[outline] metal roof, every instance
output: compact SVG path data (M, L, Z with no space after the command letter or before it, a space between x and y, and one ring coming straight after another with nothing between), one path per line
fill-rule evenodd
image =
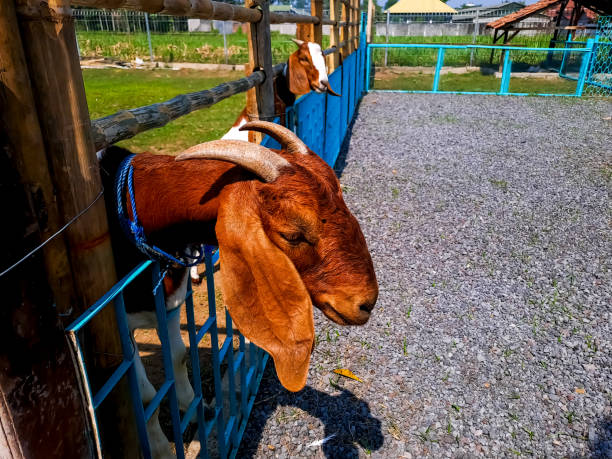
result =
M487 27L495 29L506 28L535 14L557 5L561 4L564 0L541 0L520 10L497 20L491 22L487 24ZM612 14L612 0L582 0L574 2L583 7L602 14Z
M450 13L448 14L456 13L456 10L439 0L400 0L387 10L391 14L397 13L410 14L435 13Z

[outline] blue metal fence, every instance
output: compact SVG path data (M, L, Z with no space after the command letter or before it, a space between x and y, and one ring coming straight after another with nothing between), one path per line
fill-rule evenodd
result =
M290 126L294 131L313 151L318 152L327 163L333 167L340 152L341 146L354 115L359 101L363 95L364 83L364 67L366 46L365 41L365 33L362 29L359 48L344 59L341 66L334 71L329 77L330 86L342 96L340 98L329 94L317 94L312 92L300 98L292 108L289 116ZM362 24L366 21L362 17Z
M236 456L269 355L252 344L247 352L244 336L233 330L231 317L226 309L226 337L219 348L213 269L219 253L213 247L206 247L205 259L208 300L208 317L202 326L197 330L193 302L193 293L190 279L184 304L186 311L190 348L189 353L192 371L192 383L195 394L194 400L182 416L179 410L167 326L168 321L182 308L167 311L162 291L158 288L155 297L155 309L158 322L158 333L162 350L165 380L148 406L143 406L135 365L137 351L131 341L124 299L124 289L136 278L152 271L152 285L158 285L162 276L158 262L143 261L68 327L67 332L75 354L86 396L91 407L92 424L94 428L98 453L102 451L95 412L122 378L127 377L143 456L150 459L151 451L146 424L164 400L168 401L172 423L172 435L178 458L185 458L183 435L195 413L198 424L198 438L201 449L199 457L206 458L211 455L223 458ZM339 154L342 143L364 88L365 36L362 28L360 48L345 59L343 63L329 78L332 88L341 93L341 97L312 93L302 97L288 113L289 121L296 133L314 152L319 152L325 161L333 166ZM97 391L93 390L88 374L80 339L81 332L94 317L112 303L114 307L123 354L123 361ZM214 410L209 420L205 418L198 345L208 333L211 343L211 364L214 382ZM274 148L280 147L272 138L265 138L263 145ZM234 332L239 338L239 349L234 352L233 343ZM218 451L211 451L211 440L214 432ZM239 378L240 400L236 395L236 374ZM224 377L228 385L227 391L222 390ZM221 371L222 364L227 366L225 376Z
M463 94L486 94L526 96L524 95L581 97L587 77L587 71L594 47L594 42L591 38L579 48L572 48L571 52L580 55L580 70L576 79L577 83L575 91L571 93L561 94L512 92L510 88L510 82L512 75L513 53L530 52L558 52L569 53L559 48L535 48L500 46L472 45L411 44L368 44L366 54L366 91L371 91L372 50L380 48L392 48L417 49L428 48L437 50L437 59L433 77L432 90L375 90L379 91L386 91L416 93L440 93ZM500 50L504 56L499 89L498 91L448 91L440 89L440 78L446 50L472 50L481 49Z
M588 68L586 71L586 92L591 95L600 96L612 95L612 16L600 16L598 19L598 26L595 38L594 48Z
M208 318L201 327L197 330L193 305L193 294L190 279L185 304L190 346L190 358L192 369L192 380L195 396L187 411L181 416L179 411L167 328L167 324L174 314L180 314L180 308L167 312L161 288L155 296L155 307L158 323L158 333L162 350L165 380L148 406L143 406L135 368L136 351L131 341L123 295L123 291L137 276L144 275L150 266L153 274L152 285L158 284L161 275L158 263L151 261L142 262L66 329L68 333L76 354L88 400L93 408L93 424L97 432L95 412L116 385L126 375L128 379L140 443L145 458L152 457L146 427L147 422L165 399L169 402L177 458L184 458L183 435L195 413L198 424L198 438L201 448L200 457L205 458L210 456L235 457L269 356L251 344L247 353L244 337L239 332L239 349L234 353L232 321L226 310L226 336L220 348L217 326L217 319L213 270L218 255L208 246L205 255L206 277L208 293ZM123 353L123 361L97 392L93 393L84 361L78 332L100 312L112 303L114 306ZM198 345L208 333L210 337L215 395L213 415L205 420ZM223 392L221 367L225 362L230 391ZM208 444L214 431L216 435L217 452L211 451ZM240 400L236 400L235 376L239 374L240 386ZM229 412L224 412L224 396L229 397ZM101 452L100 440L98 436L96 445Z

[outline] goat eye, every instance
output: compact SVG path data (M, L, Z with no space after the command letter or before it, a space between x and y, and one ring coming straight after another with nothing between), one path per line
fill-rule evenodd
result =
M304 236L300 233L279 233L281 237L291 244L296 245L300 244L300 243L304 242L308 243L308 242Z

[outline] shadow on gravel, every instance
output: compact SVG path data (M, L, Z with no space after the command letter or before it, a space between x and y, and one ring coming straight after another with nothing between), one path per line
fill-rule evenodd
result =
M383 437L380 420L371 415L368 403L358 398L348 390L343 390L337 395L330 395L308 386L298 393L290 393L282 387L275 375L273 365L268 364L262 384L245 432L237 457L256 457L267 421L274 414L283 425L295 425L291 430L290 450L282 452L290 457L312 455L320 448L328 459L359 458L359 445L368 453L383 447ZM315 426L309 426L302 412L291 408L298 408L319 419L325 425L324 438L314 438L309 433L309 429L318 430ZM262 445L264 451L279 453L282 446L288 447L280 438L269 439L275 436L273 432L267 434L268 442L275 442L270 445ZM312 442L333 436L321 446L308 446ZM279 406L284 407L275 414Z
M354 117L347 130L347 132L340 149L339 155L333 168L339 180L346 166L346 160L349 148L350 140L353 134L354 125L358 115L360 104L356 107Z
M598 429L600 433L599 435L589 432L589 445L592 453L592 457L605 459L612 458L612 417L608 417L603 419ZM602 431L604 436L601 436Z

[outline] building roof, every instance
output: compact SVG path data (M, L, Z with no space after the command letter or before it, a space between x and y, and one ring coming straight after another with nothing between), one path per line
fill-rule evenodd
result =
M487 27L495 29L503 28L509 26L526 18L549 8L550 7L559 3L564 0L541 0L533 4L526 6L520 10L498 19L487 24Z
M506 3L483 7L484 6L458 9L456 14L453 15L453 21L461 21L474 20L477 15L479 19L494 18L498 18L522 9L524 6L522 3L514 2Z
M573 0L569 0L563 14L564 19L569 21L571 17L572 12L575 7L575 4ZM593 22L597 22L598 14L590 9L583 9L583 16L586 16L587 19ZM550 8L543 13L551 18L555 18L558 16L560 9L560 4Z
M520 10L497 20L488 23L487 26L494 29L506 28L531 16L552 7L560 4L563 0L541 0ZM585 8L590 9L598 13L607 14L612 14L612 2L609 0L578 0L577 3Z
M488 6L481 6L462 8L458 9L456 13L475 13L477 11L481 13L496 10L508 10L506 9L514 10L518 10L523 8L525 4L518 2L509 2Z
M387 11L393 14L395 13L412 14L435 13L450 13L448 14L456 13L456 10L439 0L400 0L387 10Z

